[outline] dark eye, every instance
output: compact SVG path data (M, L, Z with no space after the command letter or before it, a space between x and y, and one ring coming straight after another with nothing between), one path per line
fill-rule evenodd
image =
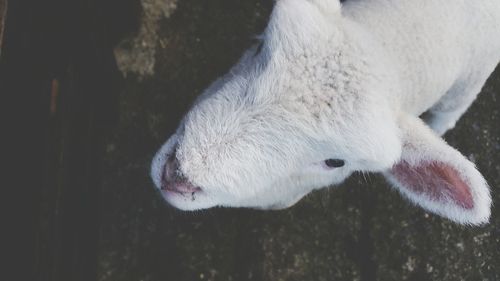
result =
M345 165L345 161L340 159L328 159L326 160L325 161L325 165L331 168L336 168L343 167Z

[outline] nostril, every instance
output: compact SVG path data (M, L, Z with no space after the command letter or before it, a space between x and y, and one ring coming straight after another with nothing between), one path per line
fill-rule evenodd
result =
M166 190L168 185L168 181L167 164L166 162L165 165L163 167L161 177L161 188L162 190Z
M166 161L162 168L161 185L161 189L163 190L167 190L172 184L176 174L177 174L178 169L179 165L174 153L172 153L172 154L168 156Z
M176 158L175 153L173 153L168 159L168 163L166 164L170 165L171 170L176 171L178 171L180 166L177 157Z
M175 156L175 154L173 154L169 156L165 165L164 171L165 175L165 179L169 181L170 182L181 182L186 180L181 171L180 170L180 166L179 162Z

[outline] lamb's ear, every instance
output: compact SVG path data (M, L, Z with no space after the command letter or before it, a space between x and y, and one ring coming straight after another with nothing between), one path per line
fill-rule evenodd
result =
M311 3L315 5L322 11L328 13L337 13L340 11L341 3L340 5L340 0L276 0L275 2L278 4L289 4L285 2L298 2L302 1L303 2L307 2Z
M285 45L289 44L293 45L298 41L306 40L307 42L321 38L329 38L332 33L338 32L338 26L337 22L340 17L340 2L337 0L277 0L270 19L266 32L266 38L271 41L270 44L277 44L281 42Z
M340 13L340 11L341 5L339 0L307 0L309 1L316 5L320 10L327 14L336 14Z
M402 116L399 121L403 146L400 160L389 170L384 173L392 184L411 201L429 211L463 224L480 224L488 222L490 214L491 200L488 186L483 177L476 169L473 163L469 161L460 153L440 138L418 118L406 116Z

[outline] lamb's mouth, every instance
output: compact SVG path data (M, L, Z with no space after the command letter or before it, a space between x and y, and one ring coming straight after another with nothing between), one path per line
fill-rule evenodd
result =
M215 205L211 197L206 194L203 190L199 188L195 188L195 190L185 191L180 191L176 189L168 188L159 189L164 200L170 205L176 208L187 211L191 211L205 209L217 206Z
M202 193L202 189L201 188L190 183L185 177L181 176L176 176L172 179L169 179L166 169L165 168L162 176L160 189L161 189L163 193L173 193L187 197L195 198L195 195Z

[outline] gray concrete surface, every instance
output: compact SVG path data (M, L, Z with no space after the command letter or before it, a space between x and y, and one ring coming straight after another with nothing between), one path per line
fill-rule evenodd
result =
M302 281L361 280L500 280L500 211L499 206L500 168L500 71L494 73L476 102L454 129L446 135L447 141L476 163L491 185L495 204L490 225L475 228L459 226L414 207L389 188L379 175L355 176L340 186L316 192L289 210L268 212L242 209L215 209L192 213L180 212L166 205L155 191L148 176L151 157L160 144L171 134L193 100L210 82L229 68L265 25L272 6L271 0L182 0L143 0L144 10L143 27L137 37L126 41L116 50L117 60L125 76L125 86L120 98L120 118L118 126L107 146L105 180L101 201L102 213L99 258L99 281L122 280L171 280L175 281L194 280L298 280ZM164 3L170 9L158 12Z

